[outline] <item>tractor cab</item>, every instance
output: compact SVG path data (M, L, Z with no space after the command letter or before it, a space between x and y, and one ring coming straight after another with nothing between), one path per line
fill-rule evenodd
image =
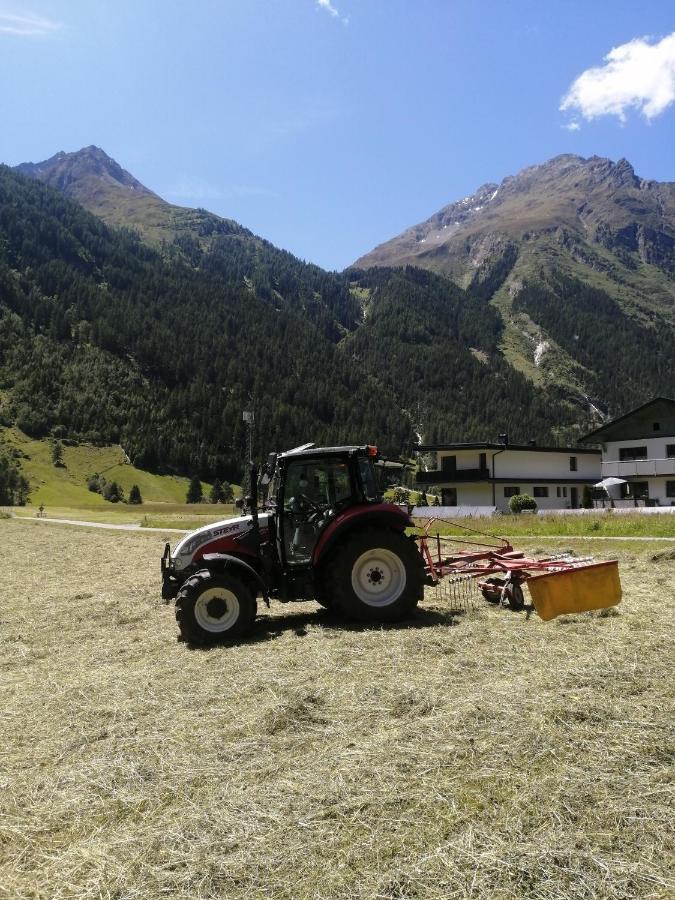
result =
M283 567L298 568L311 565L318 540L325 530L338 515L349 507L381 502L381 497L373 464L377 456L377 448L370 446L354 447L314 448L311 444L276 456L266 505L275 510L277 523L277 551Z

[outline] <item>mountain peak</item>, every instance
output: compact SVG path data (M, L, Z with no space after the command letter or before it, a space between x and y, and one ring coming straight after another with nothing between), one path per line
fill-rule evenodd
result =
M673 216L675 201L675 185L641 180L626 159L615 161L598 156L586 158L572 154L562 154L537 165L530 166L496 184L484 185L473 194L445 206L427 220L416 225L362 257L355 265L364 268L374 265L394 266L412 264L449 275L462 284L470 280L485 258L496 247L541 238L561 230L583 244L617 245L626 240L643 261L658 262L675 239ZM640 227L641 240L626 237L637 234Z
M156 196L97 145L90 145L77 151L71 152L60 151L50 158L38 163L24 163L15 167L18 172L42 181L81 202L86 198L88 191L101 189L103 183L110 189L132 195Z

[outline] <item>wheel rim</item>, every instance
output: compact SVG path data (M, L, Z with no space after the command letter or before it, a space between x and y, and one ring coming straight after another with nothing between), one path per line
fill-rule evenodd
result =
M374 548L363 553L354 563L351 580L353 590L359 600L369 607L383 607L394 603L401 595L405 587L407 578L404 564L398 555L386 548Z
M202 629L211 633L222 633L233 627L239 619L240 613L240 604L236 595L229 589L222 587L212 587L202 592L196 601L194 611L195 618L198 624Z

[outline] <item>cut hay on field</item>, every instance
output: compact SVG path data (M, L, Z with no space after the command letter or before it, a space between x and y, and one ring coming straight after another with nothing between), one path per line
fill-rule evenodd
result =
M172 609L159 602L160 535L68 529L13 520L0 523L7 573L0 620L0 897L231 898L664 898L673 896L672 786L673 738L673 561L651 561L659 545L619 545L625 601L615 609L548 622L483 605L455 614L438 602L428 602L410 624L386 628L345 626L311 603L264 608L251 641L201 652L178 642Z

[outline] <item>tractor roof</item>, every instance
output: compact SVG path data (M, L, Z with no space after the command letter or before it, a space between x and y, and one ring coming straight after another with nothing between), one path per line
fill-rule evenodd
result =
M351 445L332 447L316 447L312 444L306 444L282 453L277 457L280 459L286 459L300 457L311 457L348 455L362 455L366 456L373 455L373 451L378 452L372 445L360 445L362 446Z

